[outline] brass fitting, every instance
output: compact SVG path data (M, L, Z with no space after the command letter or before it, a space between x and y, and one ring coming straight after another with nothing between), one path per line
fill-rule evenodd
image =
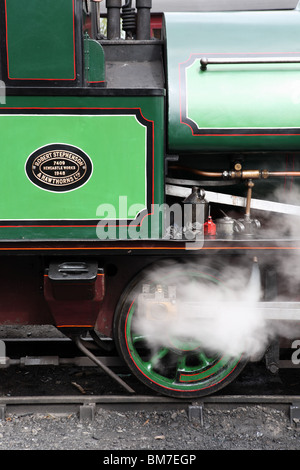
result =
M243 170L241 171L232 171L228 172L228 176L232 179L259 179L261 176L261 171L259 170Z

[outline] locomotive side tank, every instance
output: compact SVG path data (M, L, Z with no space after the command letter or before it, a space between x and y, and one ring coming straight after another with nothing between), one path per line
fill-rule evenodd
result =
M0 0L0 49L1 64L0 129L1 188L0 209L0 325L54 325L128 391L134 391L86 349L81 337L88 334L100 348L110 340L131 372L154 391L175 397L200 397L226 386L243 370L248 360L259 357L279 332L273 324L284 321L298 326L300 316L296 293L298 285L296 253L300 246L293 224L300 211L294 192L299 174L299 101L300 45L298 39L300 10L274 11L171 13L151 16L152 0L109 0L105 2L74 0ZM294 284L288 284L284 264L293 261ZM257 330L263 338L258 348L247 348L255 342ZM235 345L231 327L233 323L238 340ZM284 252L284 262L276 256Z

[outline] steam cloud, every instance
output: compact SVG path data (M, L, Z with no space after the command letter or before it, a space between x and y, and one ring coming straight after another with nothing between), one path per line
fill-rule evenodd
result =
M172 285L176 290L176 300L174 311L162 311L160 302L150 304L150 312L148 316L143 314L139 315L138 322L136 326L138 331L147 336L149 344L155 350L167 345L171 347L181 343L194 344L195 348L199 347L211 353L222 353L233 357L242 354L249 356L261 354L267 345L270 333L267 328L261 311L256 308L256 304L260 300L261 292L259 271L255 265L249 280L249 272L237 271L233 269L226 268L221 277L226 280L220 282L212 276L206 277L206 270L201 275L201 266L199 266L200 278L193 277L193 279L184 276L179 268L169 267L151 274L151 282L155 285L160 285L161 279L165 279L175 276ZM184 266L187 272L195 272L195 267ZM178 275L173 275L177 268Z
M220 283L214 276L207 278L203 269L203 276L185 276L183 272L195 272L195 267L187 265L183 266L166 265L152 272L149 281L152 285L170 284L176 288L176 308L163 311L160 302L152 302L149 315L144 315L144 308L139 310L143 313L138 316L136 326L138 331L146 336L150 346L156 351L165 346L175 347L180 342L192 343L213 353L219 353L235 357L241 354L251 359L260 357L274 338L278 336L290 338L295 338L297 331L294 324L286 324L266 320L262 311L257 308L257 302L264 300L259 265L256 261L252 267L225 266L220 275ZM261 253L261 262L274 266L281 276L281 282L287 286L287 292L300 293L300 253L286 250ZM270 215L268 223L271 228L263 232L264 237L277 239L283 236L299 239L300 229L300 217L294 216ZM280 201L296 205L300 203L300 195L299 191L290 192L285 199ZM279 294L274 300L299 300L296 294L294 299L281 297L284 294ZM196 270L202 272L201 260Z

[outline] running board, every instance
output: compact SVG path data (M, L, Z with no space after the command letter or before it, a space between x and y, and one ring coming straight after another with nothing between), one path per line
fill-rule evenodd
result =
M256 199L252 198L250 208L253 209L284 214L300 216L300 206L293 205L276 202L265 200ZM205 191L205 197L209 202L246 208L247 200L245 197L238 196L210 191ZM192 189L188 187L177 186L175 185L167 184L165 187L166 196L167 195L185 198L191 194Z

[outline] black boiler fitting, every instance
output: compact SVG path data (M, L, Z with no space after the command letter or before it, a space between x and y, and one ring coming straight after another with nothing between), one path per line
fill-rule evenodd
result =
M121 12L122 0L106 0L107 16L107 39L111 39L111 40L120 38L120 32L121 26L120 28Z
M151 40L151 13L150 11L152 7L152 0L136 0L137 16L137 36L136 36L138 40Z

